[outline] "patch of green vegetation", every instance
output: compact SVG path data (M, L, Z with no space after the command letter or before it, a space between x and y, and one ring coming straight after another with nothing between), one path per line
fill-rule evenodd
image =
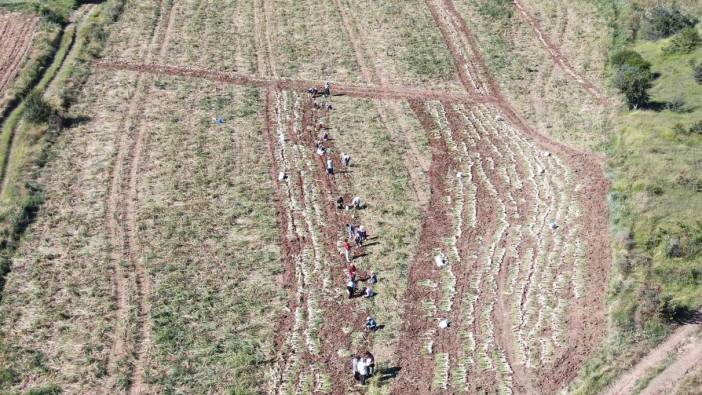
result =
M22 11L36 14L42 17L42 19L48 22L62 25L67 23L72 11L84 1L78 0L29 0L25 1L7 0L0 0L0 7L12 11Z
M263 106L261 94L249 88L237 88L215 93L215 84L164 77L163 89L150 88L145 105L157 105L167 109L149 119L149 147L141 182L148 190L142 203L138 225L142 232L143 251L148 251L145 264L154 280L151 302L151 315L154 346L147 358L157 362L150 367L150 380L157 392L172 393L184 388L196 393L252 393L263 386L264 376L273 361L274 320L280 312L285 294L277 281L283 270L278 242L278 228L267 154L261 114ZM224 123L216 126L211 119L212 114L223 117ZM192 249L195 246L207 246L202 250Z
M610 194L610 212L615 244L615 262L608 301L612 326L608 342L586 364L570 390L577 394L598 394L616 377L670 333L673 323L702 305L702 237L698 214L702 208L702 194L698 185L702 175L702 137L696 132L698 123L702 118L702 86L696 83L689 67L702 61L702 50L674 53L663 51L672 42L673 37L656 41L634 41L624 56L613 57L612 64L633 62L650 69L656 77L651 83L649 103L641 109L619 113L609 151L609 168L613 182ZM626 18L611 22L623 25ZM620 15L634 15L630 9Z
M671 38L669 45L663 48L663 51L668 54L689 53L698 48L702 43L702 39L696 29L692 27L683 30Z
M63 123L62 114L48 103L44 96L45 91L54 80L63 65L69 50L75 43L76 59L83 59L86 63L93 54L86 54L87 48L101 48L103 41L98 42L94 41L100 37L90 36L85 32L103 28L108 23L112 22L123 6L123 0L115 0L106 3L80 31L76 40L75 28L65 28L59 47L52 56L48 51L44 61L51 61L51 65L40 75L43 66L33 67L28 71L41 78L4 122L0 136L0 162L3 168L5 179L0 180L4 185L0 199L0 292L3 288L5 275L9 272L11 264L10 260L25 229L33 220L44 199L42 188L36 181L39 171L45 163L52 145L60 131ZM63 78L57 86L64 86L67 80L66 73L72 77L73 89L78 89L87 75L87 67L78 72L75 63L64 68ZM62 94L57 101L66 110L67 97L73 90L62 89ZM9 154L14 149L14 155Z
M696 133L679 133L680 129L694 132L696 123L702 120L702 87L695 83L689 71L689 63L702 59L702 51L698 50L689 54L666 56L663 51L667 40L659 42L642 42L635 47L652 66L652 70L660 75L650 90L651 108L622 114L617 126L619 133L613 147L611 164L615 177L612 190L624 198L627 209L615 218L615 224L632 230L632 251L645 254L652 259L652 267L633 270L634 276L661 287L663 294L671 298L670 303L684 309L695 309L702 304L702 280L699 274L702 269L702 261L698 250L702 248L696 214L702 211L702 195L696 191L697 181L702 174L702 137ZM679 101L684 105L665 105Z
M28 395L59 395L63 392L61 388L57 385L50 385L41 387L37 388L34 388L29 390Z

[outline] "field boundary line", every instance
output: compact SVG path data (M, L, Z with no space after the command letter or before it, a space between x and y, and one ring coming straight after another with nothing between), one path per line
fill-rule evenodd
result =
M210 69L189 66L127 61L118 59L106 59L93 62L94 68L106 70L130 71L158 75L164 75L197 78L234 85L249 86L282 90L293 90L298 91L325 84L323 80L304 80L258 76L240 73L217 71ZM341 95L376 99L401 100L413 99L440 100L451 102L474 103L496 103L495 99L481 95L397 86L386 86L347 84L342 82L334 82L334 95Z

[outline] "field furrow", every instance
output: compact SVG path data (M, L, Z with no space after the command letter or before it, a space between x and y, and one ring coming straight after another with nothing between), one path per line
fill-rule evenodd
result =
M4 14L0 16L0 23L4 25L3 30L3 35L0 39L0 94L4 91L18 74L21 65L31 46L33 36L39 22L39 18L15 14Z

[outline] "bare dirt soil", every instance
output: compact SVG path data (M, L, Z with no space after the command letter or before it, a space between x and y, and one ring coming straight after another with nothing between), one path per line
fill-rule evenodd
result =
M39 18L34 16L30 16L19 13L7 13L5 14L0 14L0 95L4 92L18 74L23 61L31 46L32 38L39 22Z

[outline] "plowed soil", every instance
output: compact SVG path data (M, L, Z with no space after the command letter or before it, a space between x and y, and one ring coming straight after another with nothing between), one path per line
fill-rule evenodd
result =
M39 18L34 16L29 16L19 13L0 14L0 97L4 94L5 90L11 85L20 70L24 60L30 49L33 37L38 25Z
M341 1L335 1L367 86L334 82L334 95L408 102L429 140L432 158L426 169L430 195L420 198L427 201L418 246L409 262L408 285L402 306L404 318L396 352L401 370L391 390L396 393L480 392L554 393L567 384L604 336L606 320L604 298L610 261L606 192L609 186L603 175L601 157L560 144L530 127L504 98L488 70L468 24L449 0L425 1L455 60L458 80L464 85L464 93L389 86L383 69L374 65L363 35ZM352 385L347 358L340 351L355 351L342 323L363 321L364 312L338 299L344 282L343 263L330 272L331 287L312 283L299 262L311 254L314 260L325 262L335 255L340 232L350 218L330 205L350 181L347 175L325 176L324 159L313 154L318 122L327 122L323 110L315 109L304 89L321 86L323 81L282 79L277 76L275 32L270 31L275 2L264 0L255 2L257 69L256 76L178 65L116 60L96 61L97 70L119 70L204 79L229 84L252 86L265 89L265 130L272 167L270 173L276 184L279 234L285 256L282 283L288 291L288 312L278 319L277 361L271 392L298 391L310 382L319 390L324 384L320 374L327 374L332 393L348 393ZM132 197L139 159L130 152L121 156L131 173L116 180L130 187L126 195L114 195L113 210L130 212L123 200ZM437 249L445 252L452 237L455 254L449 268L442 271L432 264ZM318 330L308 316L311 309L319 307L325 320ZM439 318L453 322L447 330L436 329ZM318 352L312 352L311 334L320 339ZM559 65L574 72L565 58L556 54ZM592 95L599 94L590 83L582 84ZM387 124L388 115L379 108L379 117ZM130 215L122 239L129 238ZM361 344L368 347L373 341L364 335ZM453 179L467 180L454 190ZM285 181L277 177L282 170L288 173ZM323 201L322 207L313 207L315 199ZM336 168L340 168L339 157L332 157ZM399 110L391 108L389 114L400 116ZM582 254L573 246L582 242ZM361 247L354 254L364 255Z

